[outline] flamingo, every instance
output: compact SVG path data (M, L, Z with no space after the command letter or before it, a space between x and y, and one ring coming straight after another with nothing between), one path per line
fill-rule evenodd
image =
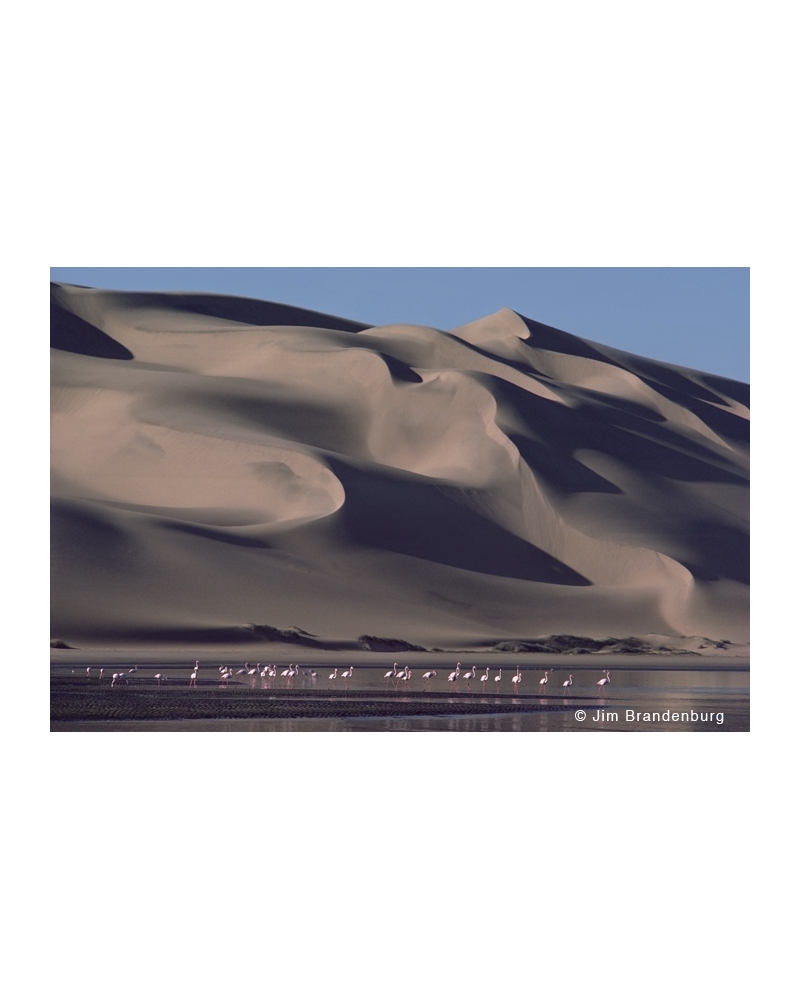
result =
M403 686L407 691L409 688L409 683L412 675L412 671L407 664L401 678Z
M502 679L502 666L499 670L498 675L495 676L494 681L496 689L496 693L497 693L499 685Z
M426 683L426 688L429 689L431 679L437 676L437 670L431 670L423 674L423 679Z
M403 683L407 680L408 666L406 665L402 671L398 672L395 679L395 690L396 692Z
M224 667L220 667L221 674L220 678L221 686L227 687L229 679L233 677L232 671Z
M128 674L133 674L137 672L139 668L138 665L134 665L134 667L133 667L128 670Z
M237 675L241 675L247 673L248 673L249 667L249 663L246 662L243 668L238 669L236 672Z
M455 685L457 691L458 680L460 675L460 671L461 663L457 662L455 671L448 676L448 680L450 684L450 688L451 694Z
M611 683L610 672L609 670L605 670L606 676L597 682L597 693L599 697L604 691L604 686Z
M570 674L568 679L564 681L561 685L564 690L565 696L568 692L568 689L572 686L573 682L573 676L574 675Z
M345 681L345 685L346 689L349 689L349 679L352 679L354 669L352 665L349 668L349 670L343 671L342 677Z
M115 672L112 676L112 687L120 681L123 674Z
M101 667L100 670L99 676L99 680L101 680L103 679L104 671L104 667Z
M250 676L251 680L251 687L255 689L255 676L258 672L258 667L251 667L247 672L248 676Z
M548 681L549 671L550 670L546 670L543 678L539 680L540 691L540 695L544 696L545 692L545 688Z
M91 666L87 666L86 671L87 674L87 678L88 680L91 676Z
M160 673L154 674L154 679L156 679L160 688L163 679L165 683L168 679L166 676Z
M467 686L467 690L471 691L470 682L476 675L477 669L474 664L471 669L472 670L467 671L463 676Z
M294 677L298 675L300 671L299 664L294 664L291 668L288 674L287 684L288 688L293 686L293 681Z
M515 694L519 693L518 692L518 686L520 682L521 684L522 677L519 665L517 665L517 669L516 673L512 678L512 682L515 688Z
M487 665L484 673L479 680L481 680L483 693L485 693L485 689L486 683L489 679L489 669Z
M387 671L384 675L384 678L386 681L385 689L388 690L388 687L392 680L396 678L397 674L397 670L398 664L395 662L391 671Z
M199 669L199 661L196 661L195 669L192 672L190 676L190 686L195 686L196 688L197 677Z
M337 678L338 668L335 668L333 673L329 675L329 688L332 686L332 682L335 682Z

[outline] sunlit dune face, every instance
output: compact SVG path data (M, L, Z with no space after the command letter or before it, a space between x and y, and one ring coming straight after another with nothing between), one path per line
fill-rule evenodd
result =
M212 523L252 524L320 517L333 512L342 504L343 492L335 476L319 462L301 452L138 422L130 416L134 397L114 391L73 390L69 399L63 389L52 422L53 473L71 482L70 493L146 507L175 509L175 517Z

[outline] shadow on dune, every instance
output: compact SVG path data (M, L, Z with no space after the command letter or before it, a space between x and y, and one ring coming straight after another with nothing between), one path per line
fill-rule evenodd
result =
M521 456L537 477L541 477L558 491L564 493L604 493L621 494L622 490L612 483L569 455L563 453L539 441L535 441L520 434L508 433L509 438L519 450Z
M748 534L731 526L703 520L693 520L684 527L684 539L691 547L694 558L688 559L675 556L692 574L697 580L708 581L728 579L748 585L750 581L750 540Z
M571 586L589 586L590 581L546 552L519 538L452 498L453 489L373 467L366 470L329 456L329 465L342 483L345 491L345 503L336 516L349 539L357 544L395 552L461 569L507 578Z
M750 424L749 420L731 411L725 399L711 391L708 386L716 383L721 391L749 407L749 385L731 380L702 375L697 382L668 366L636 356L625 354L626 368L641 379L643 383L665 398L690 411L722 438L738 445L748 445L750 436Z
M722 482L745 486L750 484L737 468L725 469L726 460L721 456L653 419L640 416L636 404L621 406L610 396L575 391L576 406L568 407L527 392L512 384L497 380L494 390L495 396L514 409L530 431L531 440L545 444L556 457L556 469L537 458L535 447L525 449L533 458L532 468L538 467L555 488L562 489L571 481L577 484L577 476L570 477L571 456L578 450L585 449L609 455L625 467L632 466L641 474L649 474L687 482ZM517 430L514 440L519 448L519 438L526 436ZM595 480L586 479L597 487L603 485Z
M60 498L53 498L51 502L51 555L54 566L60 562L64 568L63 579L70 579L76 566L109 567L119 566L131 552L132 541L128 534L97 512L80 503Z
M384 352L376 352L386 365L394 382L399 382L422 383L423 379L409 366L404 362Z
M159 529L186 534L210 540L247 548L268 549L272 547L269 543L259 538L237 535L229 532L219 531L193 524L158 519L155 523Z
M229 421L318 448L348 454L360 446L363 439L363 421L357 412L350 412L307 399L271 398L247 393L234 387L234 391L222 392L171 391L151 394L143 414L154 405L168 411L178 406L207 415L216 414L225 424Z
M731 398L750 409L750 384L739 382L719 376L703 374L701 379L706 385Z
M567 355L581 357L603 362L607 364L614 363L606 356L597 351L590 343L576 336L527 318L518 312L517 314L530 331L529 346Z
M132 309L165 309L208 316L255 326L301 326L357 333L371 329L369 325L289 305L241 297L199 293L184 293L119 292L113 293L115 303Z
M572 335L529 319L518 314L530 331L530 344L551 351L603 362L630 371L656 392L691 411L721 437L740 445L749 443L749 421L731 412L725 399L713 391L714 389L750 408L750 388L748 384L717 376L698 373L698 380L693 380L671 366L624 352L612 352L605 356L590 343ZM622 360L614 356L619 353Z
M102 499L94 502L115 510L128 511L139 514L151 515L159 521L163 519L171 522L197 524L207 528L235 528L264 523L264 518L260 511L227 507L182 507L138 504Z
M749 485L749 481L737 465L701 443L650 418L644 419L634 409L635 404L621 404L611 396L592 395L580 389L581 404L574 411L593 437L599 429L608 446L604 449L628 464L634 456L638 468L644 471L690 482L728 482ZM710 410L717 427L712 426L711 419L704 422L723 437L732 437L733 433L721 433L719 424L730 421L737 421L736 433L743 433L745 441L749 439L750 422L696 400L695 413L704 419L702 409Z
M647 379L642 380L662 395L693 413L721 438L737 445L749 445L750 435L750 421L725 408L721 408L701 399L688 397L679 391Z
M114 360L131 360L135 357L128 349L96 327L65 309L51 299L50 312L50 344L51 348L78 354Z
M185 646L200 646L204 644L213 644L229 646L275 643L296 645L312 649L334 651L352 651L364 649L364 643L358 640L339 640L314 637L297 631L276 629L268 625L228 625L212 626L190 625L141 625L133 623L84 623L76 627L69 626L70 634L79 637L81 641L100 641L123 642L145 646L159 644ZM72 648L66 645L60 648Z

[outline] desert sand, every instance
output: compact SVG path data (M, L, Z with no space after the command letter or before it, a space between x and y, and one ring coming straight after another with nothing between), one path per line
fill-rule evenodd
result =
M122 293L51 285L52 456L52 564L51 637L81 651L123 650L210 653L219 649L295 649L297 657L321 650L476 649L536 652L544 637L639 638L647 647L731 654L749 642L749 385L635 356L536 323L507 308L450 332L406 324L376 328L283 305L215 295ZM596 651L626 652L612 642Z

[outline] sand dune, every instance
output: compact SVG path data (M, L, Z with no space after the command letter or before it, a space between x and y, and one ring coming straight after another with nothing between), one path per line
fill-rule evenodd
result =
M395 637L430 648L564 633L599 638L615 635L704 636L714 640L748 641L749 387L731 380L637 357L543 326L507 309L450 332L405 325L376 328L287 306L220 296L116 293L54 284L51 288L53 549L51 634L77 646L200 642L249 622L284 630L293 625L336 643L364 635Z

